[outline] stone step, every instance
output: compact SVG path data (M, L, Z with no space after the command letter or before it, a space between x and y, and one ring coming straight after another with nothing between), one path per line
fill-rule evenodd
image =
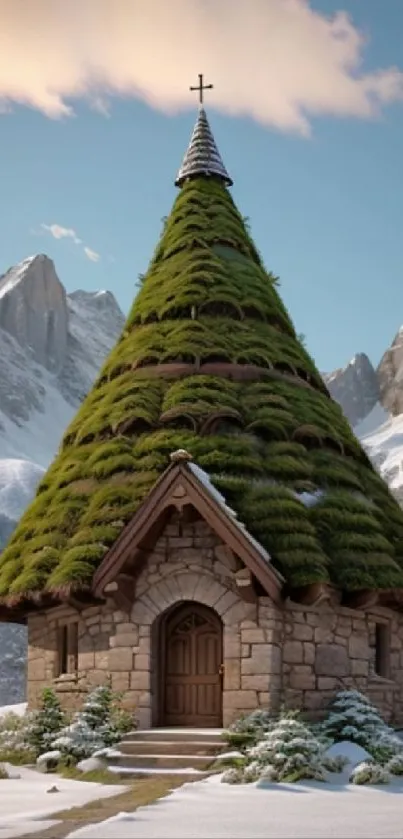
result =
M185 769L190 769L207 770L212 764L214 760L214 756L172 754L168 755L164 754L122 754L118 757L116 753L109 764L118 767L122 767L135 770L140 769L162 769L166 770Z
M219 745L223 745L224 742L222 737L223 729L207 729L175 728L154 728L152 729L144 729L138 730L125 734L124 741L140 741L183 742L189 741L196 742L215 742Z
M226 745L222 741L198 740L181 740L177 741L167 740L139 740L141 739L129 740L125 739L119 743L119 751L124 754L131 755L140 755L145 754L152 755L156 754L161 755L174 755L180 753L181 755L210 756L214 757Z
M123 780L127 778L138 778L146 776L152 776L150 777L160 776L187 777L189 780L200 779L207 777L211 774L209 771L187 768L168 769L162 768L127 767L123 766L110 765L108 768L110 772L116 775Z

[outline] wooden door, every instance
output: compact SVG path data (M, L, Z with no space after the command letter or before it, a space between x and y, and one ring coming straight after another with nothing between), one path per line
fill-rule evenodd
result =
M164 640L165 652L165 665L163 675L163 714L162 725L171 726L220 727L222 722L222 626L219 617L210 609L199 604L187 603L181 605L169 614L165 626Z

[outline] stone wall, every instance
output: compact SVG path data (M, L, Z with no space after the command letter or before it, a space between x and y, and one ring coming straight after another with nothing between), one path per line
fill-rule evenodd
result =
M178 521L170 521L157 543L136 583L136 600L129 616L115 607L111 598L103 607L90 607L79 614L68 606L29 618L28 700L31 707L35 706L42 687L52 684L61 697L66 708L73 709L80 705L88 689L111 678L113 689L124 692L124 706L136 712L141 726L145 727L158 722L158 693L157 688L159 643L158 632L160 616L170 607L183 601L196 601L212 608L220 615L223 625L223 658L225 665L223 681L223 721L226 726L241 713L270 704L279 689L281 665L274 618L267 598L255 604L244 603L238 592L234 576L241 564L202 520L182 526ZM59 625L79 620L78 673L57 678L57 629Z
M353 688L366 693L388 719L403 722L402 694L403 686L403 622L398 615L386 609L378 609L367 613L341 607L335 608L324 606L318 609L301 606L288 602L284 611L284 628L282 650L282 691L285 703L290 707L303 708L313 716L319 715L328 704L337 690ZM389 626L390 640L390 678L379 677L374 671L374 636L376 622Z
M184 601L196 601L214 609L221 619L223 628L223 724L227 725L241 714L260 707L276 709L283 703L290 707L303 708L313 716L320 714L338 689L354 687L367 693L388 718L403 722L403 619L386 609L366 613L339 607L308 608L287 601L280 610L266 596L248 604L240 598L235 575L242 565L202 520L187 525L172 519L158 540L137 580L135 601L130 614L122 612L110 598L103 606L91 607L79 613L67 605L29 618L28 697L30 707L34 706L43 686L53 685L62 698L65 708L73 709L80 705L87 690L110 679L114 690L124 692L124 705L136 714L141 727L159 724L158 673L161 659L160 620L167 609ZM57 626L78 620L79 648L77 673L57 677ZM390 628L390 679L374 675L370 652L376 622L385 622Z

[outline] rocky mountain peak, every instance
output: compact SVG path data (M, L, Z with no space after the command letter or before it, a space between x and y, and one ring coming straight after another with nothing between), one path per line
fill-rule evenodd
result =
M382 404L394 417L403 412L403 327L401 327L395 337L390 347L384 354L377 368L377 373L379 384Z
M68 310L65 290L57 275L53 261L43 253L27 258L0 277L0 327L10 334L23 349L28 349L33 360L51 372L57 372L62 369L66 358L68 331Z
M368 415L380 398L380 392L377 374L368 356L364 353L357 353L344 368L340 368L329 374L324 374L324 379L333 398L340 403L347 418L353 427Z

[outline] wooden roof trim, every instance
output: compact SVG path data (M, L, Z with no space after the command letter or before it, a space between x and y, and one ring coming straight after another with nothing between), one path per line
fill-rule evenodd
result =
M184 498L179 499L174 497L174 491L178 484L182 484L186 490L186 503L191 503L219 536L242 560L259 581L270 596L279 601L284 581L281 575L264 559L239 522L234 518L209 494L208 490L189 469L185 462L178 464L172 464L159 479L137 512L124 529L118 539L105 556L94 576L93 585L93 593L100 596L105 586L115 578L123 568L129 553L133 553L147 535L164 510L171 505L177 506L183 504Z
M104 557L93 578L92 588L94 593L102 593L104 585L119 573L126 559L128 550L135 548L148 532L155 520L156 516L150 517L150 511L154 512L158 506L160 512L168 506L167 497L181 470L179 465L171 464L156 482L146 498Z

